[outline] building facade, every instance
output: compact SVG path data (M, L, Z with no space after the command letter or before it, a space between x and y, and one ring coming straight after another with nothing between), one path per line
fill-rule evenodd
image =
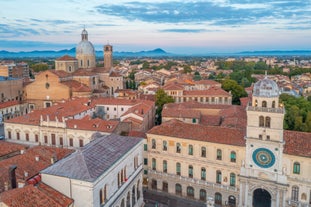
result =
M190 123L185 123L179 120L171 120L153 128L147 133L148 151L148 187L153 190L167 192L175 195L203 201L212 199L216 206L260 207L274 207L311 206L311 156L310 148L311 144L310 133L283 130L284 109L279 100L279 89L274 81L265 78L254 85L252 100L246 108L247 123L241 128L231 126L206 126Z
M139 207L143 205L142 182L142 164L143 140L139 138L129 137L122 137L114 134L98 138L81 150L76 152L41 172L43 182L62 193L68 197L74 199L74 207L98 207L107 206L121 207L125 206L134 207Z

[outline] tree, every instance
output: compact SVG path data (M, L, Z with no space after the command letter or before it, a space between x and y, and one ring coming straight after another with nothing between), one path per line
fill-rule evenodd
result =
M166 94L166 92L162 89L158 89L156 93L156 103L155 101L156 109L156 117L157 115L156 123L159 124L161 123L162 113L163 105L167 103L174 103L174 98Z
M202 79L202 78L199 72L197 71L195 71L194 75L193 80L198 81Z
M228 92L232 91L231 92L232 96L232 104L239 105L240 105L240 98L243 97L247 97L247 94L243 87L239 85L238 84L236 81L228 79L226 79L222 81L222 89L223 89Z
M186 73L191 73L191 71L192 71L190 66L188 65L184 65L183 68L183 73L188 74Z
M35 64L31 66L30 67L36 72L38 72L48 70L49 67L48 64L44 63L39 63Z

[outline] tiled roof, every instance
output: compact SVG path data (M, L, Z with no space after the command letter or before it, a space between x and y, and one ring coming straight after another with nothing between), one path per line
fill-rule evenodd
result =
M200 80L198 81L193 82L196 84L213 85L222 85L218 82L213 80Z
M72 75L64 71L60 70L47 70L50 72L54 74L60 78L63 78L71 76Z
M143 117L151 110L154 105L154 103L150 101L142 100L140 100L139 103L130 108L130 109L123 114L121 115L124 116L132 113L137 115L138 116Z
M231 96L231 94L221 88L215 87L211 87L211 88L204 90L184 90L183 93L184 96L191 95L189 96L198 95L207 95L224 96Z
M201 103L194 101L187 101L189 102L177 103L173 103L165 104L165 107L169 108L173 108L186 109L186 108L191 109L224 109L229 108L233 105L229 105L213 104L207 104Z
M286 154L298 156L309 157L311 158L311 133L306 132L302 132L294 131L284 130L284 139L285 143L284 152Z
M129 131L128 136L132 137L147 138L146 133L145 132L137 131L131 130L133 131Z
M67 128L74 129L85 130L94 131L111 133L115 130L119 123L118 121L108 121L97 118L95 119L70 119L66 121L67 127Z
M201 116L201 115L200 111L196 110L188 109L181 109L175 108L177 109L170 108L166 108L164 107L162 111L162 117L167 117L184 118L200 118Z
M245 135L245 130L234 128L221 127L215 126L211 126L195 125L186 123L176 120L172 120L162 123L161 125L153 127L152 129L147 132L147 136L149 134L162 135L172 137L187 139L216 143L240 146L245 146L245 141L244 137Z
M122 77L122 75L116 72L111 72L109 76L110 77Z
M26 146L18 144L8 142L4 141L0 141L0 157L7 155L11 153L19 151L26 148Z
M15 101L17 100L14 101L0 102L0 109L2 109L16 105L19 105L20 104L19 101Z
M62 81L61 83L71 88L73 92L90 92L92 91L91 88L90 88L86 85L75 80L69 80L67 81Z
M73 57L68 55L65 55L61 57L56 59L56 61L70 61L77 60L77 59Z
M58 176L67 177L73 179L81 180L89 182L93 182L101 175L110 168L112 167L112 165L122 158L123 158L126 153L143 140L139 138L129 137L124 137L114 134L109 135L98 138L91 142L80 150L77 151L66 158L57 162L57 163L42 171L43 174L48 174Z
M127 105L132 106L140 103L143 101L140 99L130 99L132 100L126 99L108 98L95 98L97 99L93 99L95 105ZM144 103L149 104L154 104L154 102L152 101L144 100Z
M47 120L47 116L48 116L50 120L55 120L55 117L57 117L59 121L62 121L62 117L70 117L76 115L80 113L88 110L94 107L88 98L73 98L73 99L59 103L47 108L36 110L22 116L17 117L7 120L6 121L6 122L11 123L17 123L33 125L38 125L40 122L40 118L42 115L43 120ZM87 104L90 103L89 105Z
M51 157L55 157L59 160L71 153L73 150L59 148L44 146L35 146L25 150L23 154L17 155L8 159L0 161L0 192L4 191L4 182L8 182L9 179L8 170L11 165L17 165L16 172L16 176L17 180L26 180L32 177L37 174L42 170L51 165ZM36 161L36 157L40 158ZM25 176L25 172L28 174Z
M201 117L200 124L208 126L220 126L221 120L221 116L217 115L202 115Z
M81 68L77 70L72 73L73 76L87 76L87 77L91 76L95 76L98 74L92 71L93 70L89 70Z
M73 200L65 196L59 192L44 184L42 182L37 186L29 185L22 188L18 188L8 191L4 192L0 194L0 202L3 202L6 206L13 207L41 207L45 206L52 207L69 207L73 202Z
M166 85L162 88L165 90L184 90L184 87L176 83L171 83Z

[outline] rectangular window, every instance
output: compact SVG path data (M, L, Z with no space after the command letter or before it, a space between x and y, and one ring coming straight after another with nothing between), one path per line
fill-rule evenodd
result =
M11 131L8 131L8 138L11 139Z
M61 145L62 147L63 143L63 138L61 136L59 139L59 145Z
M73 139L71 137L69 140L69 146L71 146L72 148L73 144Z
M146 170L144 170L144 174L147 175L148 173L148 171Z
M35 134L35 142L39 142L39 138L38 134Z
M147 144L144 144L144 151L147 151Z
M81 138L79 141L79 147L83 147L84 143L83 145L83 140Z
M144 158L144 165L148 165L148 159L146 158Z
M56 145L56 141L55 134L51 134L51 139L52 145Z
M114 107L114 111L116 111L116 107Z
M109 111L109 107L107 107L107 111Z
M30 134L26 133L26 141L29 141L29 135Z
M48 144L46 143L48 143L48 138L46 134L44 137L44 143Z
M20 134L21 133L17 132L17 140L21 139L20 138Z

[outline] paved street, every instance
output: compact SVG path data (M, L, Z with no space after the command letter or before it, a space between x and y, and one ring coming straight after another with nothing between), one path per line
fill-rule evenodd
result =
M145 207L192 207L206 207L205 203L192 200L186 199L176 196L170 195L165 193L152 191L148 190L144 190L144 193Z

